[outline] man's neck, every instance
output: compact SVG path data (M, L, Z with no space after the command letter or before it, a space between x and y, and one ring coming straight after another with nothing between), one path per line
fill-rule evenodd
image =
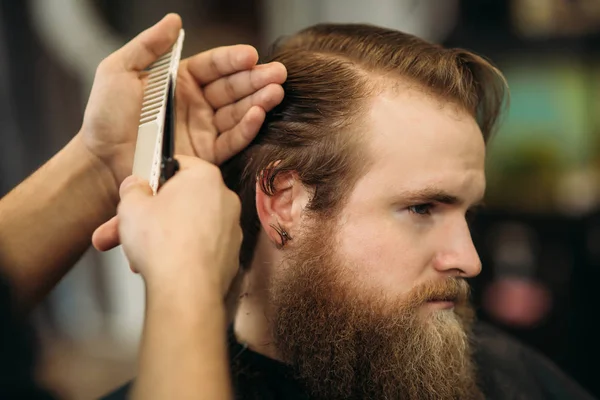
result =
M271 308L269 302L269 286L272 270L278 264L273 255L273 250L265 236L261 235L258 242L253 262L245 275L240 294L240 300L234 321L234 331L237 341L248 346L253 351L273 359L279 359L272 339L270 322Z

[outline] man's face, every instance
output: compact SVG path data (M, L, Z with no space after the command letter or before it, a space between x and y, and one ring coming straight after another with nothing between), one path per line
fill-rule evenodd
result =
M485 185L484 170L485 143L474 119L460 109L411 89L384 92L372 100L366 123L367 146L365 150L374 161L369 170L357 183L337 218L332 221L307 218L304 231L296 236L281 269L272 282L271 300L274 307L273 336L282 358L293 365L313 393L328 398L366 397L383 398L465 398L477 395L468 345L468 330L472 312L467 304L468 288L462 278L476 276L480 270L480 261L472 243L465 216L468 210L482 199Z
M341 214L336 233L339 246L336 250L344 260L347 273L363 284L365 291L380 292L391 298L401 297L418 285L451 277L474 277L481 271L480 261L473 244L465 217L467 212L482 199L485 187L484 163L485 146L482 134L473 118L453 105L442 103L415 90L402 90L397 93L387 92L375 98L368 118L369 152L375 164L357 184ZM445 309L452 306L444 301L425 305L428 312Z

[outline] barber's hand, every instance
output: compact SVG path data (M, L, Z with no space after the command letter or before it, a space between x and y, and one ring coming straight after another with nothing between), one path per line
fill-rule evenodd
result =
M163 186L157 195L153 196L148 183L132 176L124 181L120 189L121 202L118 208L119 234L123 248L133 270L141 274L149 287L186 289L189 284L191 290L197 290L196 286L206 284L202 289L218 289L218 295L224 298L238 270L242 233L239 223L241 206L238 197L225 186L219 169L212 164L194 157L177 157L181 165L181 170ZM166 282L177 280L172 286Z
M212 163L219 164L231 157L248 145L257 133L265 117L265 113L282 101L284 95L281 85L286 79L286 68L278 62L257 66L258 56L253 46L237 45L209 50L182 61L179 69L176 93L177 103L176 154L194 155ZM131 174L144 86L141 72L169 49L175 42L182 24L180 17L170 13L162 20L136 37L122 48L109 56L99 65L78 138L82 140L84 147L102 162L112 174L114 181L106 184L113 186L115 195L121 182Z

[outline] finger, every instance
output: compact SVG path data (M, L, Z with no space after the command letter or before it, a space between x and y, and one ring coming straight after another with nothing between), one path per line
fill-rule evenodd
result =
M95 230L92 237L92 243L95 249L102 252L107 251L112 249L120 244L120 240L118 230L118 217L115 216Z
M219 168L213 163L195 156L186 156L178 155L175 157L179 164L179 171L170 179L165 182L157 196L162 196L162 193L166 193L173 190L170 188L184 185L187 186L201 184L206 184L206 178L213 178L213 182L218 181L223 182L222 174ZM180 189L173 189L176 190L182 190Z
M171 46L176 42L182 25L181 19L179 15L171 13L167 15L159 22L141 33L116 52L109 56L109 62L111 66L129 71L142 71L161 56L168 51Z
M215 164L219 165L226 161L241 151L249 145L256 136L265 118L266 113L262 108L255 106L250 108L238 124L232 129L225 132L217 138L215 145Z
M204 90L205 97L209 104L215 109L225 106L256 92L270 84L282 84L285 80L287 76L287 72L282 63L275 62L269 64L259 65L249 70L238 72L232 75L221 78L207 85Z
M149 200L153 196L153 192L148 182L133 175L131 175L123 181L120 187L119 193L121 200L119 207L119 214L123 209L136 208L141 206L144 202Z
M198 157L193 156L179 155L175 155L180 167L179 170L182 171L187 170L201 166L212 166L212 163L206 161Z
M199 85L204 86L220 78L230 75L234 73L252 68L258 61L258 53L254 47L247 45L235 45L215 48L201 53L188 59L184 64Z
M215 140L217 135L217 131L213 124L214 113L211 107L206 101L201 90L192 78L190 81L177 85L177 95L178 100L176 103L177 111L176 116L177 124L176 131L182 134L175 135L175 154L196 155L206 159L210 158L212 162L212 153ZM190 75L186 74L179 76L185 79Z
M213 123L219 132L225 132L233 128L240 123L250 108L257 106L268 112L281 102L284 97L284 92L282 87L277 84L270 84L253 94L235 103L219 109L214 118Z
M138 272L137 268L134 267L133 264L130 263L129 267L130 267L131 272L133 272L135 274L139 274L139 270Z

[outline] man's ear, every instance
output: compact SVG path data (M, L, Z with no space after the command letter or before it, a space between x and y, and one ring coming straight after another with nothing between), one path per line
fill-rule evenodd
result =
M264 230L272 242L279 246L283 246L287 240L291 240L295 235L299 227L303 209L306 207L310 198L308 191L299 179L295 172L284 172L278 173L273 181L272 194L268 194L264 192L260 180L256 184L256 204L258 217ZM269 179L260 177L260 179Z

